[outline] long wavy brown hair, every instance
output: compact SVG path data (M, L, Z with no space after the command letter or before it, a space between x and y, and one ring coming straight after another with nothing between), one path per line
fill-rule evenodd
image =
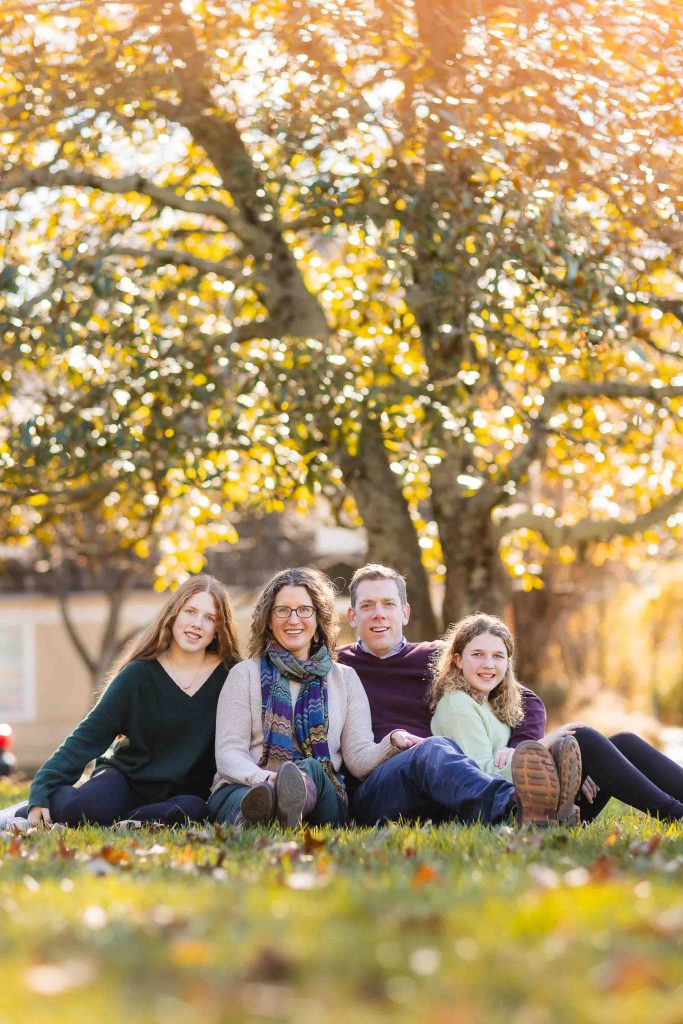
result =
M313 643L315 647L326 646L334 658L340 628L334 602L336 594L331 580L323 573L315 569L304 567L297 567L284 570L276 574L265 586L259 595L253 612L249 645L249 654L253 657L260 657L265 654L269 644L273 638L270 623L272 612L279 591L286 586L301 586L307 590L316 614L316 631Z
M234 618L227 590L223 584L214 577L207 574L200 574L185 581L169 598L155 619L147 628L142 636L132 641L131 646L123 653L112 674L118 671L132 660L153 660L170 648L174 621L181 609L190 598L199 593L209 593L213 599L216 611L216 632L207 650L218 655L222 663L229 667L240 660L240 656Z
M477 611L450 626L443 639L443 645L432 659L432 681L429 694L430 707L433 711L443 694L456 690L462 690L472 697L477 703L482 704L488 700L494 713L498 719L512 727L516 726L523 718L523 712L521 688L514 671L514 641L510 630L500 618ZM503 641L508 657L507 670L502 680L488 696L471 688L460 669L455 663L455 655L462 655L468 644L477 637L487 633Z

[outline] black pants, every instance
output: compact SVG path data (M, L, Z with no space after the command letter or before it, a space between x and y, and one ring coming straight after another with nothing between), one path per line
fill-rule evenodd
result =
M110 825L121 819L133 819L145 822L159 822L165 825L184 824L190 821L202 822L209 818L208 806L204 800L194 795L179 795L151 804L138 805L139 799L127 777L117 769L110 766L79 787L61 786L51 795L49 808L52 821L72 826L88 823Z
M666 821L683 820L683 768L634 733L620 733L608 738L590 727L576 729L576 737L581 751L583 779L589 775L600 789L592 804L580 793L578 800L582 821L591 822L601 811L612 796L627 804Z

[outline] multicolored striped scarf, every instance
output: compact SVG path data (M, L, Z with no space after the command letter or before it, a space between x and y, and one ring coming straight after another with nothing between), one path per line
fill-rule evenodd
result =
M264 741L263 752L258 765L273 771L287 761L295 762L311 757L319 760L340 795L344 796L345 788L342 776L335 771L331 760L327 738L329 721L326 677L332 667L332 658L327 647L321 647L306 660L302 661L273 641L260 661L260 674ZM294 708L289 683L290 679L301 684Z

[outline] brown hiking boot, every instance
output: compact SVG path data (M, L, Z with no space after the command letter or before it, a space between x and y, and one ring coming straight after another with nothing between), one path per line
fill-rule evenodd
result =
M268 824L273 821L275 810L275 796L273 788L270 784L266 782L251 786L240 802L240 813L241 819L238 823L251 825Z
M275 808L278 821L286 827L295 827L301 823L302 817L307 796L307 789L303 773L299 770L293 762L285 762L278 771L275 783Z
M518 803L518 822L520 827L530 826L545 827L557 824L560 786L557 770L552 756L549 750L537 741L523 741L515 750L512 760L512 779Z
M580 824L580 813L575 801L582 779L582 762L580 748L574 735L569 734L561 737L553 744L550 750L558 772L560 787L558 814L559 821L571 827Z

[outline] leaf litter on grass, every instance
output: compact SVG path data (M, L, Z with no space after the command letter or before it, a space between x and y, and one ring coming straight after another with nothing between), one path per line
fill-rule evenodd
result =
M67 1021L185 1021L200 1016L203 1022L314 1021L322 1006L324 1021L367 1024L478 1021L506 1016L515 1021L672 1021L667 1008L683 986L681 943L683 931L683 838L681 830L627 817L563 835L535 837L474 826L421 827L408 824L377 830L237 831L228 829L120 831L88 827L11 836L0 843L0 950L9 996L3 1003L4 1021Z

